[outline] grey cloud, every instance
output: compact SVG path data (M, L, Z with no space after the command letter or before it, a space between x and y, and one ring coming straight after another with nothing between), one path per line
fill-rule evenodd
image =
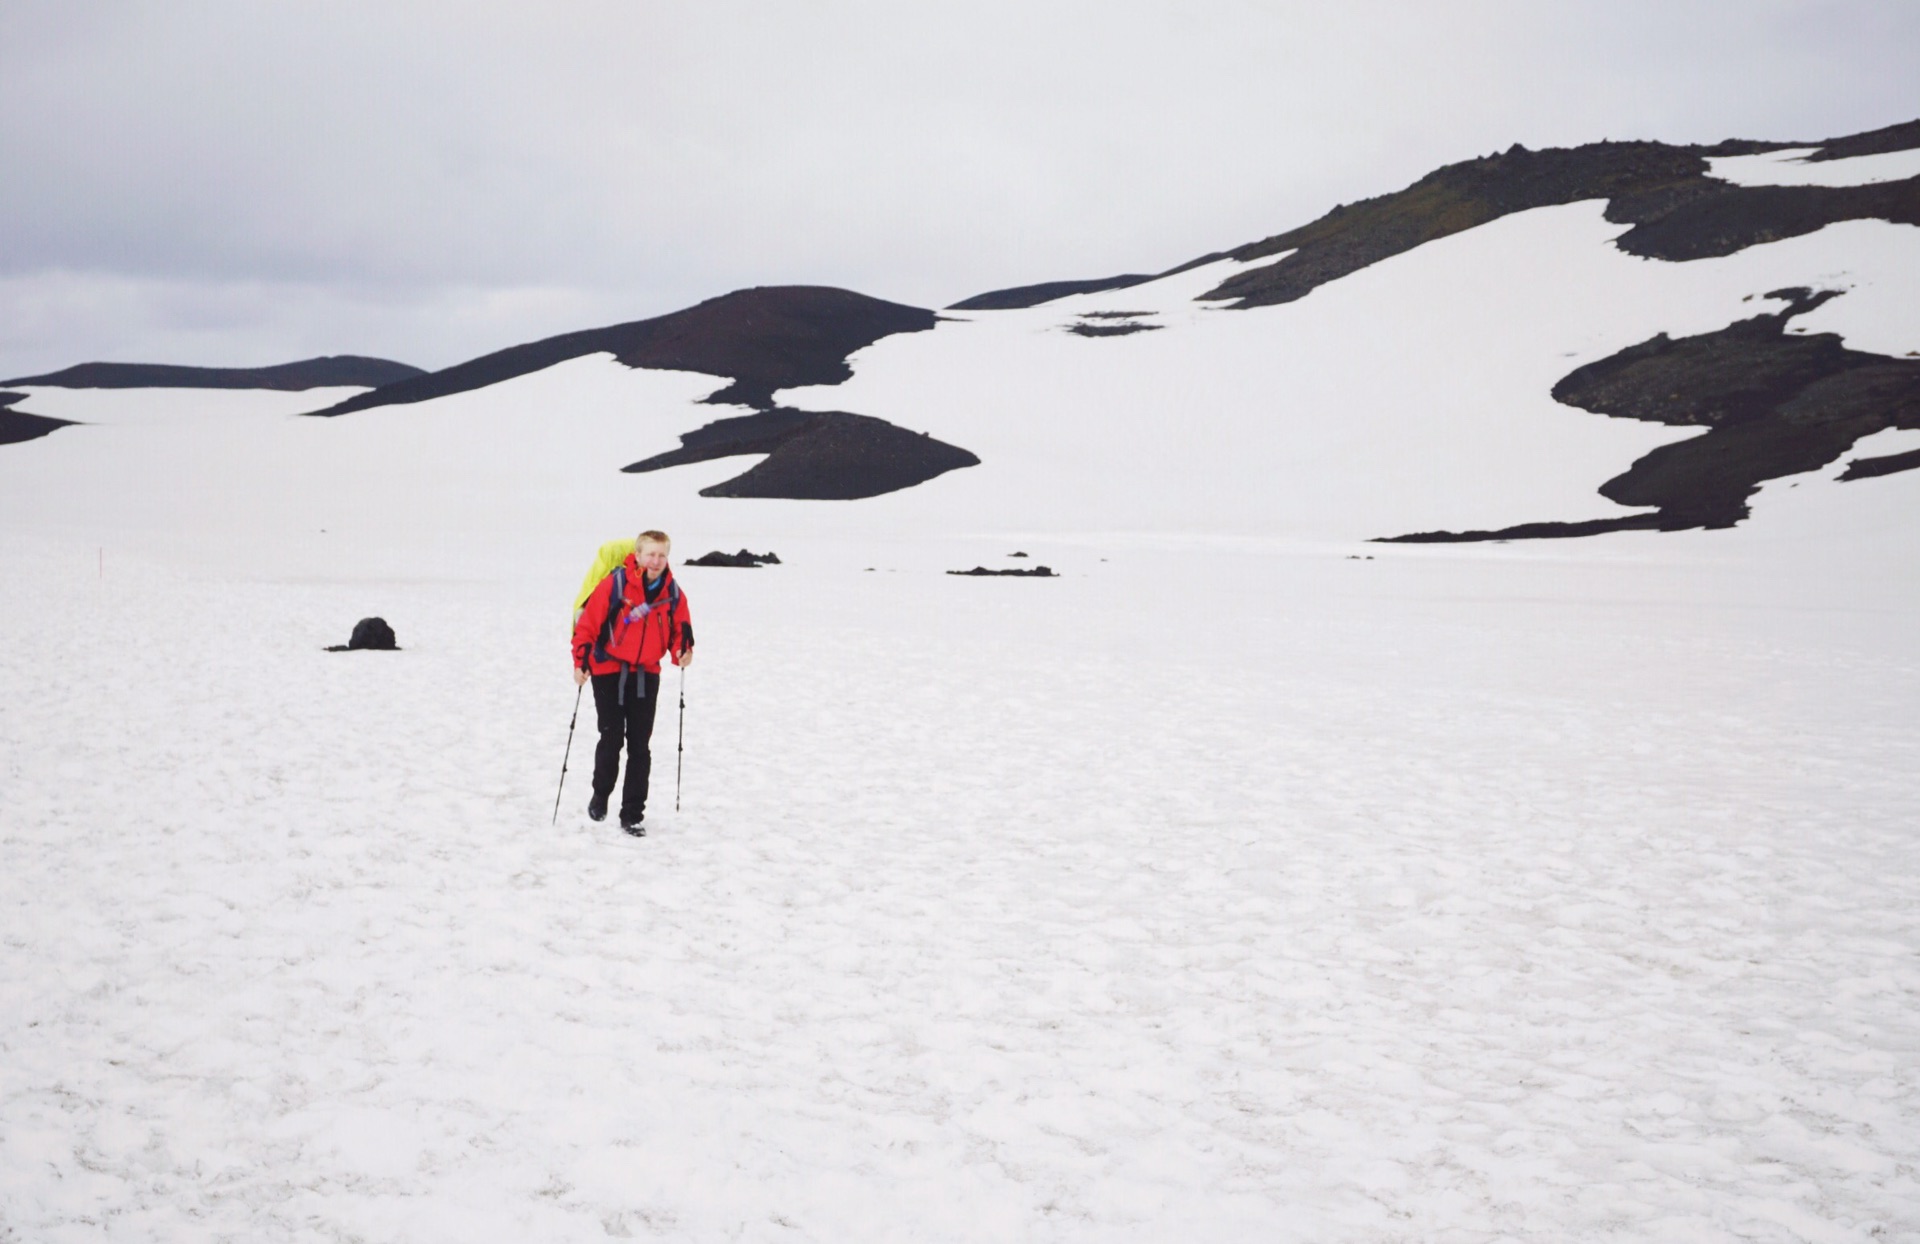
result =
M1819 136L1907 119L1920 9L1871 3L1742 4L1735 22L1724 3L1172 4L630 4L52 5L28 1L0 9L0 40L14 52L0 87L0 238L0 366L104 356L109 342L151 342L151 349L205 349L225 331L288 357L366 314L367 331L321 345L441 364L513 341L485 334L580 328L558 317L602 306L611 320L656 313L744 284L819 281L929 306L998 285L1162 266L1298 224L1337 202L1397 188L1436 165L1522 142L1537 146L1619 137ZM67 312L26 335L19 310L64 288ZM203 290L201 301L105 294L127 288ZM490 302L515 311L449 319L448 307ZM200 305L212 322L190 325L181 306ZM91 322L77 289L99 293Z

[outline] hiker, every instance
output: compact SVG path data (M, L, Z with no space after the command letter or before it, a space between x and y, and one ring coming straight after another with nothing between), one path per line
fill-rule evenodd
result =
M588 591L574 625L572 648L576 686L592 680L599 734L588 814L596 822L605 818L618 773L623 742L628 756L619 812L619 825L630 834L641 837L650 776L650 742L659 690L661 657L670 656L682 669L690 665L694 640L686 600L667 565L671 539L659 530L640 532L630 552Z

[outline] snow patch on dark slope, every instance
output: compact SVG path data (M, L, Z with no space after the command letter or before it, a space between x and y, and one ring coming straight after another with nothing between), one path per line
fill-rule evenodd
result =
M719 420L681 436L682 447L626 466L624 472L640 473L744 454L764 454L768 457L739 476L701 490L701 496L809 500L856 500L908 488L954 469L980 464L976 455L922 433L914 433L877 418L840 411L816 412L777 407L747 415Z
M1201 298L1232 301L1239 310L1297 300L1323 284L1433 240L1490 222L1513 212L1594 199L1607 199L1606 219L1633 226L1615 241L1622 250L1644 257L1678 261L1729 255L1752 246L1804 234L1843 220L1869 219L1920 225L1920 178L1866 186L1738 186L1710 177L1709 158L1813 146L1829 151L1845 139L1815 144L1731 140L1711 147L1670 145L1656 142L1608 142L1534 152L1523 147L1436 170L1403 191L1339 207L1308 225L1226 253L1242 263L1280 254L1276 262L1230 277ZM1897 127L1910 147L1920 143L1916 127Z
M742 289L660 317L564 334L494 352L460 364L349 399L312 414L335 416L386 405L418 402L484 387L586 355L608 352L627 367L697 372L732 380L705 400L763 408L773 406L772 393L780 388L838 383L851 376L846 357L890 334L931 330L937 318L933 312L830 287L785 286Z
M1278 255L1276 262L1234 275L1199 297L1244 309L1295 301L1319 286L1419 246L1516 212L1592 199L1608 199L1607 219L1632 226L1616 243L1631 254L1676 261L1728 255L1750 246L1807 233L1838 221L1865 218L1920 225L1920 178L1869 186L1736 186L1710 177L1710 158L1815 147L1809 162L1920 148L1919 120L1816 143L1728 140L1711 146L1612 141L1535 152L1517 144L1505 152L1443 167L1400 191L1337 207L1305 226L1236 248L1200 257L1152 277L1130 276L1089 281L1055 281L980 294L953 304L953 309L1006 309L1032 306L1075 294L1126 287L1182 272L1225 256L1243 264Z
M1789 302L1784 310L1739 321L1715 332L1672 340L1664 333L1574 370L1553 387L1555 400L1594 413L1677 426L1703 426L1703 435L1659 447L1601 486L1600 495L1622 506L1653 507L1653 512L1585 522L1536 522L1493 531L1425 532L1390 538L1388 542L1424 543L1579 536L1634 529L1673 530L1730 527L1749 516L1748 499L1768 480L1820 469L1836 461L1864 437L1889 429L1920 429L1920 363L1845 348L1838 334L1788 335L1787 324L1841 293L1797 288L1772 291L1766 297ZM1920 454L1905 453L1857 461L1842 478L1858 479L1920 467Z
M97 389L156 388L243 389L294 391L328 387L354 387L377 388L428 374L423 369L385 359L350 355L316 357L284 364L255 368L217 368L155 364L99 362L85 363L40 376L18 378L0 383L51 387Z

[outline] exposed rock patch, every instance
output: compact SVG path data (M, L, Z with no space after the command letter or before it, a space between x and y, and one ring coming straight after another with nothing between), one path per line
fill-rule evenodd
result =
M1895 152L1920 148L1920 119L1825 142L1819 150L1806 157L1809 163Z
M358 387L375 388L427 374L423 369L384 359L347 355L314 358L260 368L223 368L107 362L85 363L40 376L18 378L0 383L86 389L174 388L297 391L321 387Z
M1067 327L1068 331L1081 336L1094 337L1120 336L1147 331L1155 331L1161 329L1162 325L1129 321L1090 321L1083 320Z
M973 296L951 305L950 310L997 310L1026 308L1068 296L1127 288L1156 279L1152 274L1124 274L1119 276L1098 279L1054 281L993 291Z
M73 426L72 421L37 415L7 407L0 407L0 445L25 442L44 436L63 426Z
M1790 303L1785 310L1744 320L1712 333L1676 339L1663 334L1572 371L1553 387L1555 400L1600 414L1705 429L1702 435L1656 448L1599 488L1600 495L1624 506L1649 507L1652 512L1583 522L1540 522L1492 531L1416 533L1391 539L1402 542L1447 542L1564 537L1637 529L1728 528L1749 516L1748 499L1767 480L1820 469L1838 460L1861 438L1889 428L1920 428L1920 363L1847 349L1836 334L1787 334L1788 322L1838 294L1787 288L1767 295ZM1843 478L1855 479L1920 467L1920 452L1857 461Z
M1885 475L1920 468L1920 448L1897 454L1857 459L1851 462L1839 477L1842 482Z
M42 437L63 426L73 426L73 421L37 415L13 409L16 403L27 399L28 394L13 392L0 392L0 445L24 442Z
M368 617L356 623L347 644L328 646L325 651L333 652L367 650L386 651L398 650L396 635L390 625L381 617Z
M780 560L775 553L757 554L742 548L736 554L728 554L717 550L689 561L687 565L706 567L756 568L764 565L779 565Z
M343 401L314 414L332 416L389 404L416 402L480 388L587 355L609 352L627 367L694 371L731 380L705 400L767 408L778 388L839 383L851 377L847 356L890 334L929 330L937 323L935 313L831 287L787 286L739 290L657 318L569 333L513 347Z
M776 408L716 421L681 437L682 447L626 466L624 472L643 472L744 454L767 454L766 458L739 476L700 491L702 496L835 500L861 499L910 487L954 469L979 465L976 455L922 433L914 433L877 418L844 412L815 412Z
M1031 577L1035 578L1060 577L1055 571L1044 565L1037 565L1029 569L1019 568L993 569L977 566L969 570L950 570L944 573L950 575L968 577Z

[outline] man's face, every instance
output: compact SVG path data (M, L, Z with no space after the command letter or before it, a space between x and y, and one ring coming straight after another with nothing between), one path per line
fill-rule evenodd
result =
M636 548L636 559L648 578L657 578L667 566L669 551L669 545L645 541Z

